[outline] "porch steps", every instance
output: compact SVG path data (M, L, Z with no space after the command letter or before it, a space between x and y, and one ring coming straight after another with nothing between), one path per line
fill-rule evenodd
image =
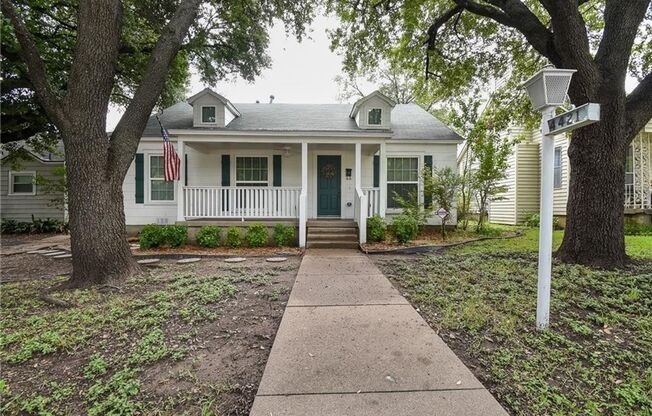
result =
M307 223L307 248L358 248L358 240L357 227L354 221L347 220L309 220Z

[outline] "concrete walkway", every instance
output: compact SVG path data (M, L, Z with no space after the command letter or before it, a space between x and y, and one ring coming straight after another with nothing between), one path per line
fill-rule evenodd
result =
M500 405L366 256L354 250L308 250L303 259L256 396L250 416L363 416L484 415L507 415Z

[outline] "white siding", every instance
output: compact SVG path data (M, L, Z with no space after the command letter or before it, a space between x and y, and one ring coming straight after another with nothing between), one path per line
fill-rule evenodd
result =
M355 119L359 127L365 129L387 129L391 128L391 107L382 99L378 97L372 97L361 105ZM381 125L368 125L368 112L375 108L380 108L382 112L381 115Z
M498 185L506 187L506 192L498 195L496 200L490 202L489 215L489 221L494 223L507 224L516 224L516 178L517 166L516 161L517 159L516 152L512 152L508 159L508 168L506 172L506 177Z
M216 98L208 94L206 94L198 98L192 103L194 120L192 124L196 127L225 127L225 112L229 112L225 108L224 104ZM216 123L202 123L202 106L216 106Z
M516 155L516 192L515 219L516 223L520 223L524 222L529 214L538 212L540 201L539 197L540 189L540 174L539 143L533 140L526 139L516 145L515 149Z
M570 171L570 163L568 157L568 153L569 137L564 134L555 136L554 141L554 147L561 147L562 160L561 171L562 176L561 187L553 189L553 215L558 216L565 216L568 198ZM541 132L537 132L533 134L533 136L537 143L541 143ZM539 160L541 160L541 148L539 148ZM541 192L539 191L537 195Z
M52 204L52 199L58 195L46 194L40 186L36 186L36 195L8 195L9 187L9 171L12 170L10 164L3 163L1 167L0 182L0 214L3 219L14 219L18 221L31 221L33 217L37 219L53 218L61 221L64 217L64 212L63 208L58 208ZM44 163L35 160L21 162L19 171L35 171L37 176L42 176L49 179L53 179L57 178L53 174L53 169L62 164L54 163Z

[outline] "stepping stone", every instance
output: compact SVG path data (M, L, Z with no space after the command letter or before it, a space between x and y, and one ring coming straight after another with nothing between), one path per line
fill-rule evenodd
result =
M275 262L273 263L279 262L283 262L287 261L287 258L283 257L271 257L266 259L267 262Z
M231 263L238 263L246 261L246 258L238 257L234 257L232 258L228 258L224 260L224 262Z
M181 259L176 262L179 264L185 264L198 262L202 259L200 258L184 258L186 259Z
M40 250L36 250L28 252L27 254L46 254L50 253L59 252L60 250L42 249Z
M61 255L53 256L54 259L63 259L72 258L72 254L63 254Z
M66 254L66 252L64 251L55 251L53 252L49 252L51 253L44 254L44 256L49 257L51 257L59 255Z
M152 264L157 263L161 260L157 258L153 258L151 259L146 259L138 260L137 263L143 265L148 265Z

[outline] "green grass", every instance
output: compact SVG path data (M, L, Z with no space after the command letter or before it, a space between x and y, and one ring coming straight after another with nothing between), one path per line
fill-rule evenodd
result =
M41 383L27 390L19 385L23 381L0 376L0 414L57 415L70 413L67 403L69 396L74 393L83 403L83 413L91 415L121 415L151 413L150 404L137 398L141 390L141 375L145 369L166 359L177 360L188 354L182 337L173 335L182 327L189 335L196 325L219 317L221 302L234 296L237 290L236 283L253 279L261 284L270 282L270 277L244 270L225 270L221 274L202 276L189 272L175 273L163 267L158 271L131 278L120 292L103 292L93 289L53 293L55 297L74 302L77 306L67 309L54 307L39 300L37 293L64 279L59 277L55 282L40 280L2 284L2 318L0 322L0 359L4 367L16 371L34 371L41 359L70 361L73 373L66 374L46 374ZM55 381L63 378L71 382L65 385Z
M527 230L524 236L512 239L483 241L454 249L445 254L382 262L382 267L427 319L466 362L480 369L481 377L504 406L516 415L652 415L652 272L652 261L642 261L629 265L625 270L611 271L595 270L581 266L557 264L553 266L551 315L550 330L535 331L537 242L536 230ZM651 258L652 237L627 237L627 253L640 258ZM556 231L554 240L559 244L562 234Z
M538 229L534 228L525 228L523 237L480 241L475 243L470 243L453 249L449 252L458 254L481 253L511 252L528 253L538 252ZM652 236L642 236L626 235L625 240L627 254L633 257L652 259ZM563 236L563 230L559 230L553 232L553 249L556 250L561 243Z

